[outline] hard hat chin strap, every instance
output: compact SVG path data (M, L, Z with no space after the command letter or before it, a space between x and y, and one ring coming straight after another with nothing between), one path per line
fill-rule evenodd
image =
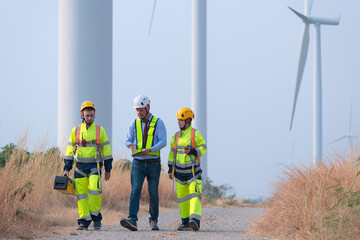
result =
M185 124L184 127L180 128L182 130L186 130L189 126L190 128L191 123L191 119L189 118L185 120Z

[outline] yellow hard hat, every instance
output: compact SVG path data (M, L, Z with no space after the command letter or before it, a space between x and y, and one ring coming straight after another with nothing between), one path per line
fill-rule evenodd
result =
M189 118L190 118L194 119L194 114L193 112L190 108L184 107L180 109L179 109L176 116L177 118L178 119L185 120Z
M80 111L81 114L83 110L83 109L88 108L94 108L92 109L96 110L94 104L90 101L84 101L81 106Z

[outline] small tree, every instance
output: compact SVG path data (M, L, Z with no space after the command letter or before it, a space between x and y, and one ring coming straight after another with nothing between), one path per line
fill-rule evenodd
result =
M207 203L208 202L212 202L218 199L234 199L236 194L235 195L233 187L228 185L229 184L223 184L219 186L214 185L212 181L208 178L206 182L203 185L203 191L205 195Z
M12 154L14 150L16 145L12 143L11 143L1 148L0 159L0 167L4 167L6 163L6 162L10 157Z

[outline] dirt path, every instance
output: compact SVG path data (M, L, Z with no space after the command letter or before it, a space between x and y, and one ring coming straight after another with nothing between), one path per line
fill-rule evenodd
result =
M222 240L229 239L233 240L238 239L251 239L243 236L250 224L250 222L258 218L264 213L265 209L259 208L238 207L230 208L203 208L202 215L201 228L199 232L182 232L176 231L176 227L180 224L180 215L178 209L173 209L160 215L158 224L160 228L160 231L151 231L148 222L148 216L139 217L137 232L132 232L120 226L120 224L104 226L100 231L94 231L91 224L88 231L77 231L75 230L70 233L50 239L197 239L220 239Z

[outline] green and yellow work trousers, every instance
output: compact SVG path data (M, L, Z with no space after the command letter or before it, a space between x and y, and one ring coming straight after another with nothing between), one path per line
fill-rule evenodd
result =
M79 215L78 224L83 223L87 227L92 222L90 221L99 222L102 220L102 216L100 212L101 204L101 186L99 176L96 168L89 170L83 170L75 169L75 186L77 198Z
M192 177L189 181L181 181L176 178L176 184L177 194L179 205L180 215L182 219L182 223L188 225L190 220L194 220L200 227L201 213L201 201L200 196L202 189L202 183L201 179L196 179L198 188L197 189L196 184Z

